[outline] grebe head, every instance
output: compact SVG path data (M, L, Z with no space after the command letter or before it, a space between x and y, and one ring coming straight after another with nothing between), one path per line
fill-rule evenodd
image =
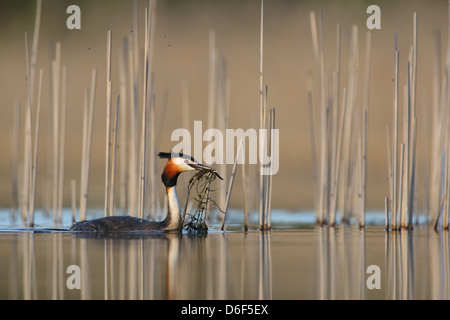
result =
M202 164L197 161L191 156L182 153L164 152L159 152L158 156L163 159L169 159L163 171L162 176L162 180L166 187L171 187L176 185L177 179L179 174L186 171L196 170L213 169L206 165Z

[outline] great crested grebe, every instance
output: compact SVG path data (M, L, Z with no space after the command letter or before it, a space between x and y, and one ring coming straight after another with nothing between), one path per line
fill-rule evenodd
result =
M74 224L70 229L74 231L90 231L107 233L116 232L156 230L179 230L181 222L181 208L177 196L176 185L179 174L186 171L195 170L212 169L208 166L201 164L192 157L184 154L160 152L158 156L164 159L169 159L163 170L161 177L166 189L168 200L168 212L166 218L162 221L150 221L134 217L126 216L116 216L104 217L96 219L83 221Z

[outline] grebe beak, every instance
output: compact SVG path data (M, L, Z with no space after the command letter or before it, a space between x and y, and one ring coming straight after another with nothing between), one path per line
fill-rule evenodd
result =
M206 165L205 165L198 163L188 163L188 165L196 170L213 170L212 168Z
M216 170L209 166L203 164L197 163L189 163L188 165L196 170L212 170L220 180L224 180L223 179L218 173L217 170Z

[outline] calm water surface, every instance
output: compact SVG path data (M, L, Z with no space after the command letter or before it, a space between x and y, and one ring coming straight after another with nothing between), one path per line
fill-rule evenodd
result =
M0 231L0 299L448 299L450 295L450 271L449 240L447 232L435 232L427 228L418 228L409 232L385 232L381 226L368 226L364 231L354 227L319 228L309 224L299 224L294 227L281 224L269 232L218 231L213 229L205 236L198 236L185 233L146 233L112 238L87 237L79 234L42 228L30 229L2 227ZM79 289L68 289L67 280L74 279L67 269L71 265L79 266ZM367 280L376 281L369 266L379 266L378 278L381 289L367 287Z

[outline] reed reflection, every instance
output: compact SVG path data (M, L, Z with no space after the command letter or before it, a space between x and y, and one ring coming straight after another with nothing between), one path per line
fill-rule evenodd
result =
M205 236L174 233L131 234L126 237L107 238L103 237L90 238L65 232L32 233L28 232L0 233L2 248L0 252L0 273L4 280L0 281L0 299L246 299L450 299L450 259L448 231L436 232L431 229L421 229L387 232L381 229L361 229L353 227L341 227L335 228L317 227L307 232L212 232ZM368 268L371 264L380 267L380 289L367 288ZM71 264L80 268L80 289L69 289L67 282L71 274L66 271Z
M312 299L450 299L450 263L449 240L448 232L436 233L430 229L406 230L391 232L384 232L384 244L379 244L380 236L373 232L352 227L334 228L320 227L315 230L316 243L315 254L315 263L312 293ZM381 279L381 289L370 289L367 285L367 279L371 274L367 271L369 266L374 264L380 267Z
M388 275L387 284L387 299L444 299L446 300L450 298L450 289L449 236L447 231L438 233L430 230L424 230L422 235L417 235L416 231L404 231L400 232L386 233L386 258Z
M363 268L365 263L365 232L358 229L350 228L338 228L318 227L315 234L316 240L315 254L314 283L312 294L312 299L365 299L365 294L363 284L365 287L365 269Z
M130 234L125 237L95 237L64 232L37 233L29 232L10 233L11 243L8 247L10 254L8 260L8 292L4 298L13 299L272 299L272 287L271 232L242 233L214 233L202 236L174 233L162 233ZM75 274L68 273L67 268L72 265L78 266L80 271L80 289L69 289L68 278Z

